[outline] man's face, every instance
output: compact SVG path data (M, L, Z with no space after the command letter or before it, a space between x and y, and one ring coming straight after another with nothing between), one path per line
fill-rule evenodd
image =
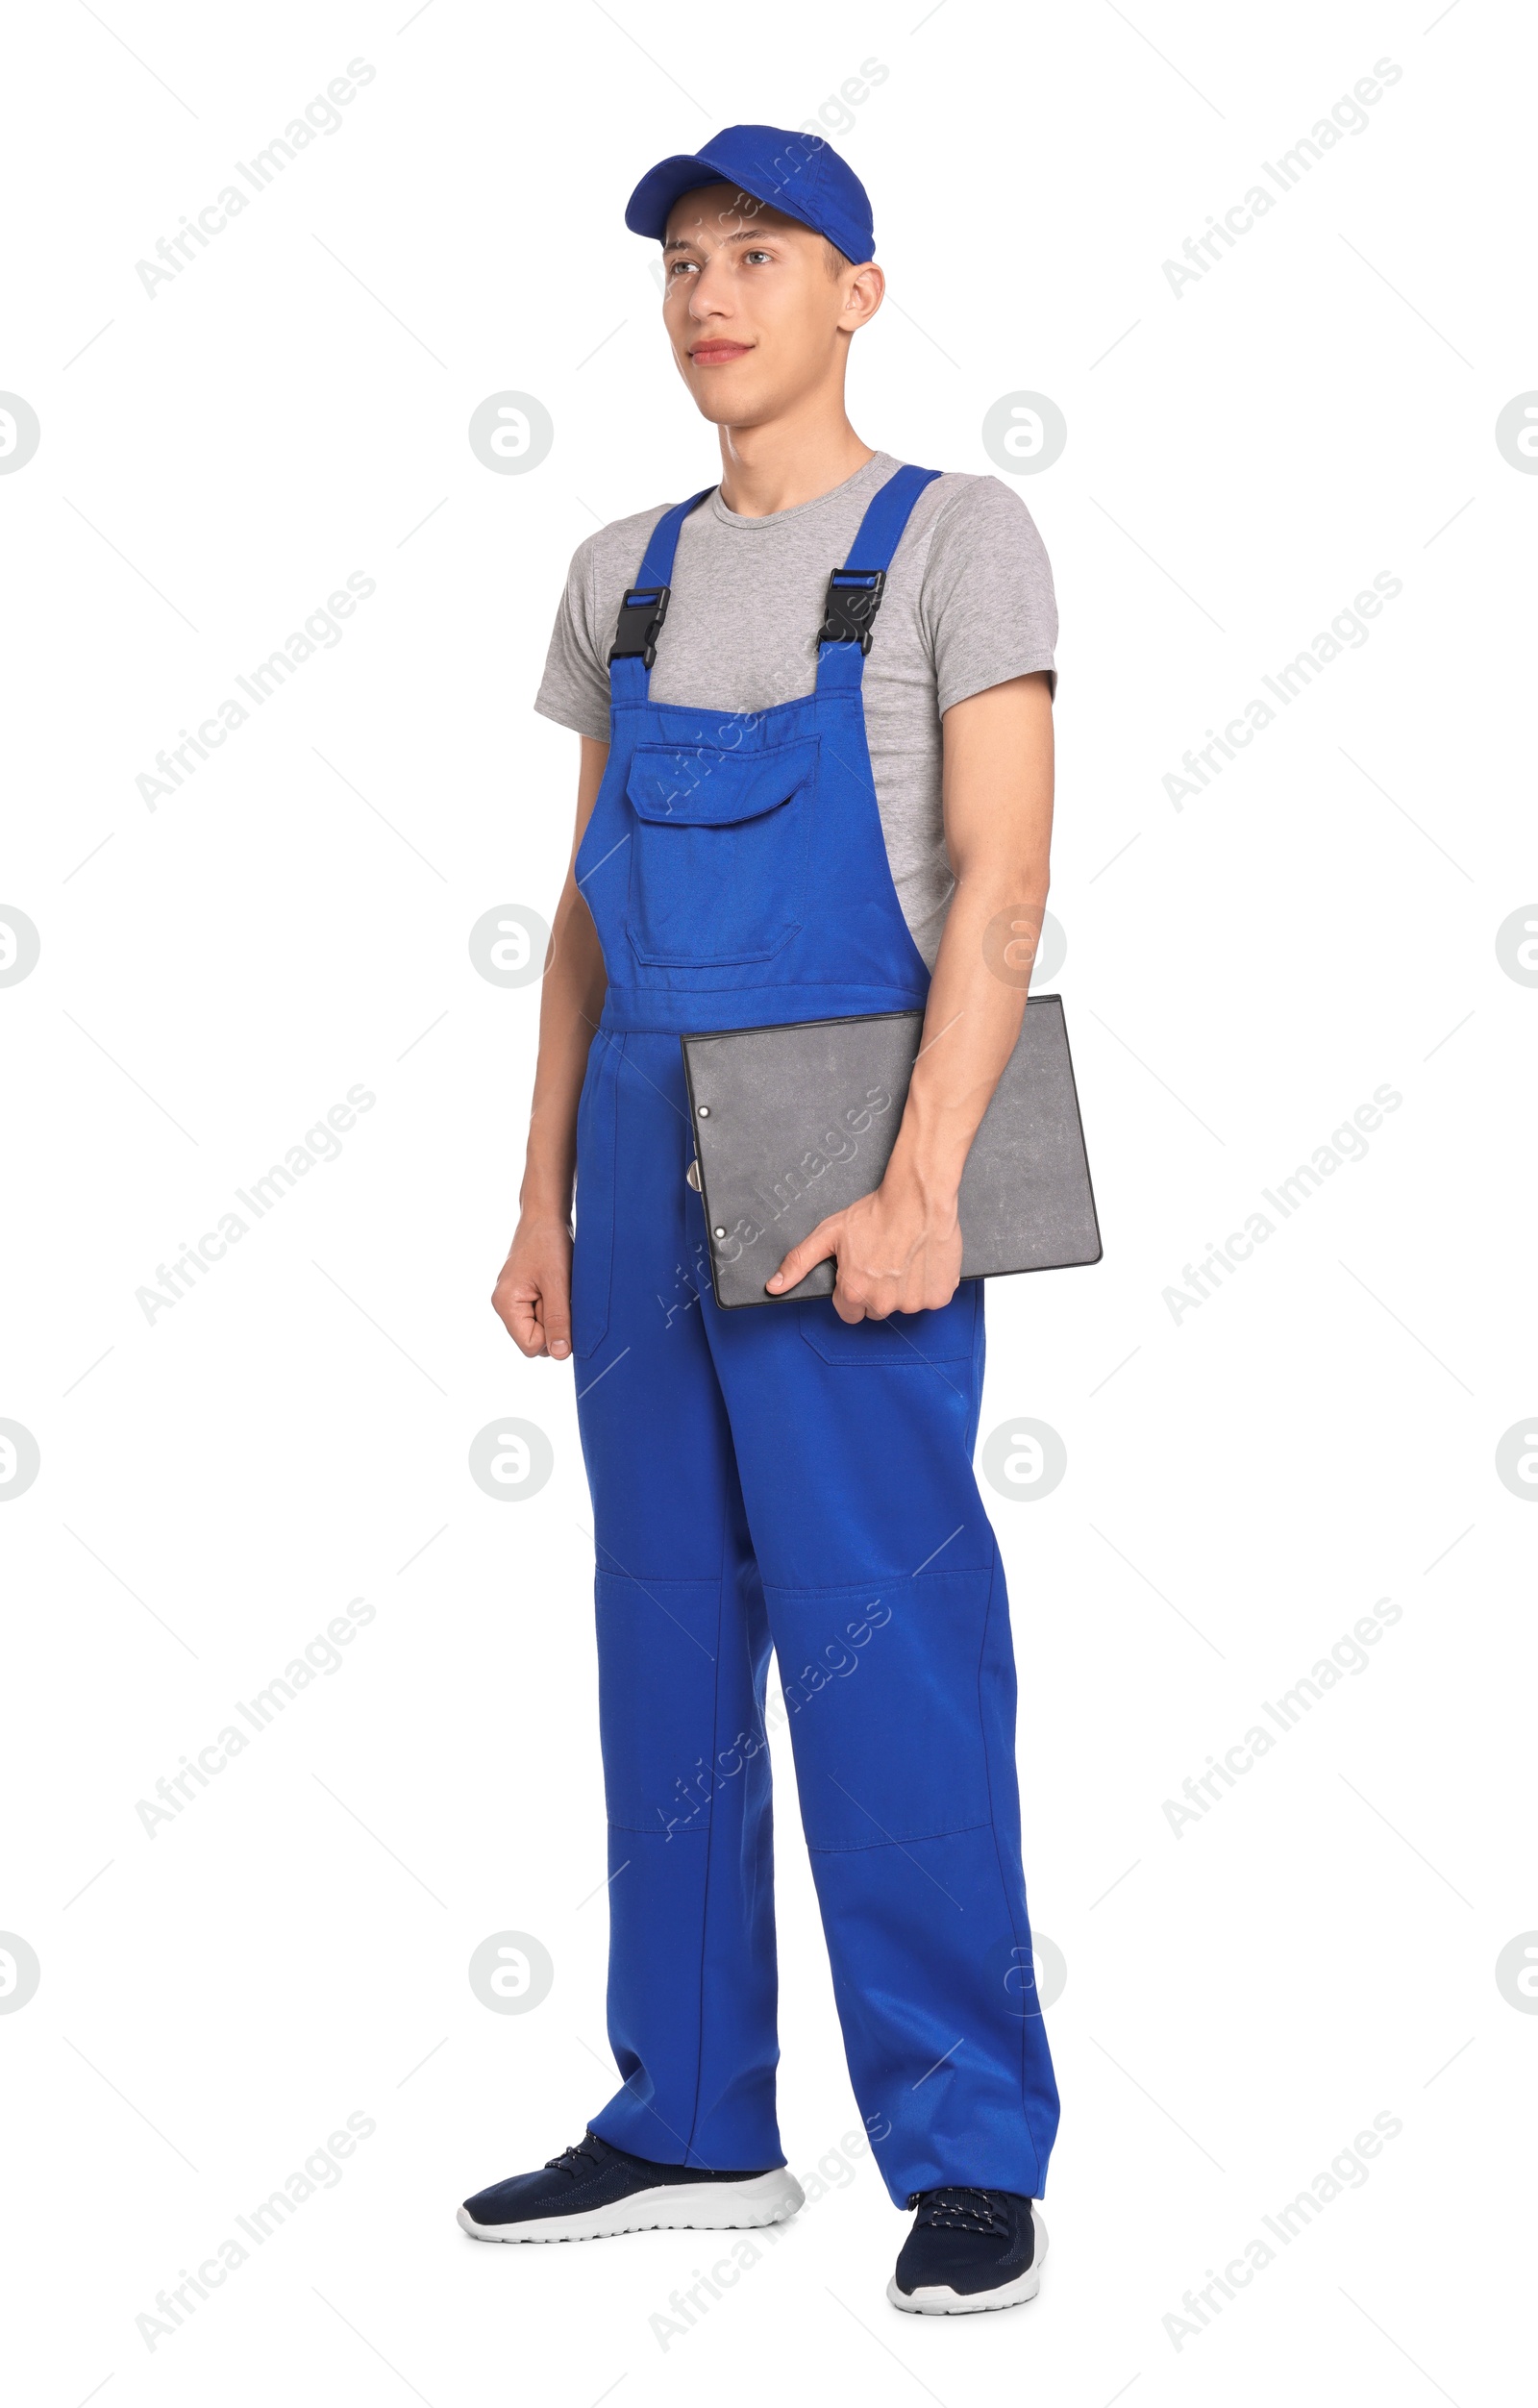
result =
M663 244L664 321L681 373L704 417L717 424L748 426L763 422L842 373L849 336L879 306L884 280L874 264L833 270L823 236L723 183L687 192L670 211Z

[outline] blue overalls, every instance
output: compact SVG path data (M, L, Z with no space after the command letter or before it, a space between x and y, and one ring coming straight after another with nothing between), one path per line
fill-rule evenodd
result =
M722 1312L712 1295L679 1033L923 1006L930 976L905 924L887 862L866 741L860 682L884 573L930 471L901 467L872 500L846 568L831 578L813 693L752 714L652 703L648 683L682 520L707 493L672 508L655 529L612 654L610 755L576 867L601 943L609 982L580 1101L572 1327L580 1423L594 1508L601 1736L610 1841L608 2031L624 2085L590 2123L609 2143L654 2160L735 2171L783 2164L775 2104L777 1979L764 1681L775 1648L850 2074L892 2198L953 2182L1042 2197L1058 2099L1031 1973L1014 1756L1015 1677L1003 1564L972 1472L983 1366L982 1283L965 1282L944 1308L846 1326L826 1298ZM750 624L722 628L723 642L752 642Z

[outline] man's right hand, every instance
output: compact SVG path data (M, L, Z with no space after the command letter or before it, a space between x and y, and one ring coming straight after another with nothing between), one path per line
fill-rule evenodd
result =
M525 1356L548 1355L560 1361L571 1353L570 1282L573 1241L570 1227L562 1220L552 1218L532 1221L526 1216L520 1220L509 1252L492 1293L493 1307Z

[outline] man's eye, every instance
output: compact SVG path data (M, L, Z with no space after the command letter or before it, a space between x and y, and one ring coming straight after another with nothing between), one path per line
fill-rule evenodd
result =
M758 249L750 251L742 256L746 261L766 261L771 257L766 251Z
M687 274L695 272L695 263L684 261L676 261L670 263L668 271L669 282L673 280L682 273Z

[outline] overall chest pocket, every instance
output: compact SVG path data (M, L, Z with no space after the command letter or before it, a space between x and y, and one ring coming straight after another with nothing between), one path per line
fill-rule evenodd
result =
M688 746L642 745L633 755L625 787L633 814L628 917L629 941L640 961L657 966L743 963L765 960L784 947L803 923L819 746L814 738L746 755Z

